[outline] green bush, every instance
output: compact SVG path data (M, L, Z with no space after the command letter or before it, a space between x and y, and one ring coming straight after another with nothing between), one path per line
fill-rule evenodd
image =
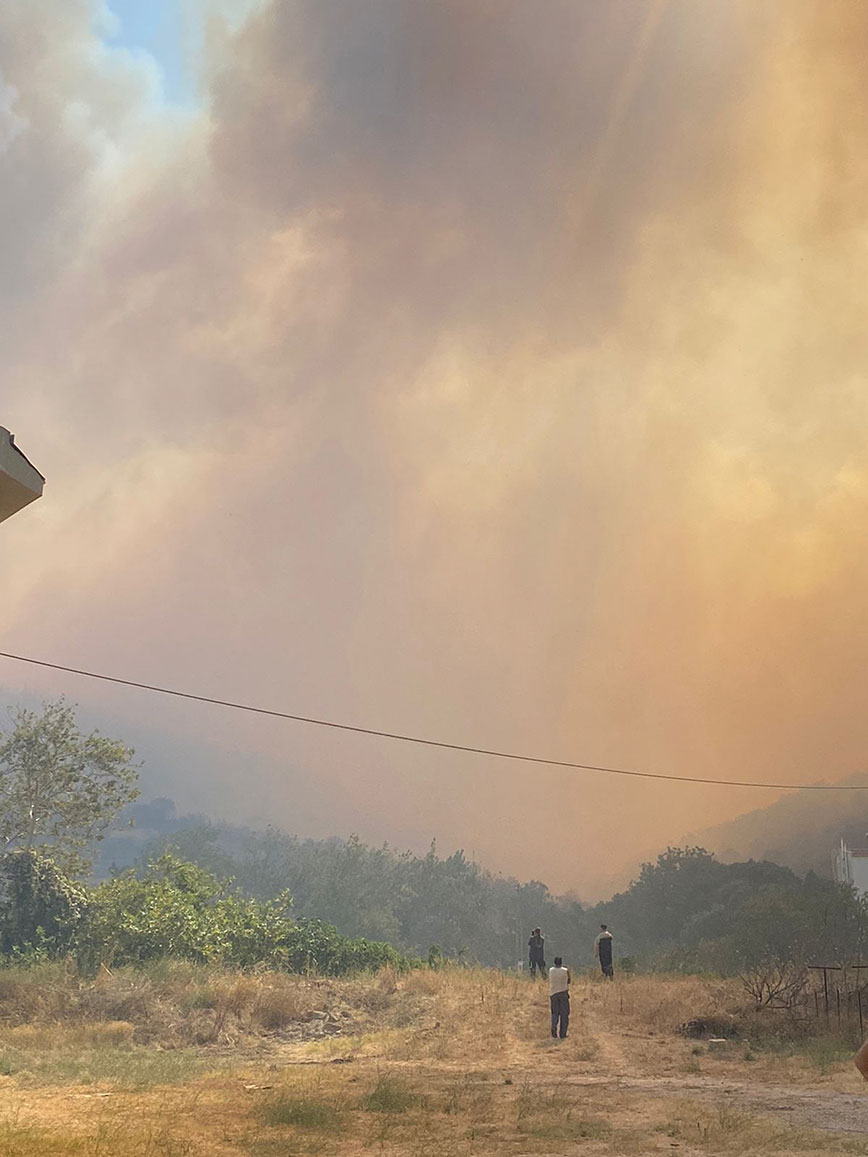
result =
M67 879L47 856L38 850L14 850L0 857L0 955L42 959L66 950L70 947L86 911L88 899L84 888Z
M284 1093L266 1102L260 1110L261 1117L264 1123L270 1126L293 1126L299 1128L326 1131L335 1131L341 1126L341 1115L339 1109L327 1101L313 1096L296 1096L288 1093Z
M129 870L93 889L87 913L78 934L79 959L87 966L141 964L167 957L244 968L261 966L334 975L391 965L401 970L409 965L389 944L342 937L333 926L317 920L296 920L291 916L292 898L287 891L266 902L245 898L207 871L165 852L140 876Z
M337 975L390 966L401 972L411 963L387 943L343 936L331 925L315 919L293 919L291 895L286 891L267 901L246 898L203 868L167 853L155 859L141 876L131 869L91 889L68 880L53 862L40 851L28 850L0 855L0 957L30 964L73 953L83 970L93 972L100 966L143 965L164 960L187 961L245 969L259 967Z
M362 1100L362 1107L370 1112L395 1113L402 1113L420 1103L420 1097L398 1077L387 1075L380 1075L375 1086Z

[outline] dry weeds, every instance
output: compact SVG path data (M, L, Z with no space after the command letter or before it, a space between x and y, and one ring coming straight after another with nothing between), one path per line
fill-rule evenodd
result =
M574 987L571 1032L566 1042L550 1041L547 993L525 977L472 969L329 980L271 974L237 975L184 965L85 980L57 967L0 975L0 1076L0 1153L5 1157L274 1157L297 1153L482 1157L553 1153L598 1155L691 1154L868 1154L865 1139L807 1129L795 1113L772 1121L770 1107L746 1096L723 1100L722 1088L741 1082L780 1098L794 1073L805 1088L861 1092L858 1077L833 1050L820 1051L822 1066L801 1054L764 1053L749 1061L741 1039L720 1052L678 1036L675 1028L690 1017L739 1014L737 986L698 978L634 978L613 984L581 982Z

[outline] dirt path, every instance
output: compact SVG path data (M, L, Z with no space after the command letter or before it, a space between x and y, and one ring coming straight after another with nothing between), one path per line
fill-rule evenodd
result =
M746 1112L761 1113L785 1119L794 1124L805 1125L831 1132L850 1133L868 1136L868 1097L831 1090L818 1090L791 1088L758 1083L754 1084L704 1076L690 1078L668 1077L637 1077L610 1074L597 1076L561 1078L563 1084L573 1087L608 1087L621 1091L698 1099L728 1105Z
M714 1095L716 1099L733 1103L742 1108L776 1117L785 1117L793 1122L832 1132L868 1135L868 1097L831 1090L805 1090L764 1085L753 1086L742 1084L728 1084L715 1094L710 1088L705 1095Z
M830 1132L868 1135L868 1087L865 1094L792 1086L785 1086L699 1074L688 1076L640 1076L630 1072L628 1039L602 1026L594 1010L586 1007L583 1012L586 1029L597 1046L600 1068L600 1075L569 1077L566 1082L574 1086L608 1086L623 1091L633 1091L667 1096L696 1098L730 1106L743 1111L757 1113Z
M833 1133L846 1133L868 1137L868 1089L854 1083L854 1092L798 1084L785 1085L757 1077L749 1080L750 1066L738 1065L738 1072L669 1074L636 1060L636 1038L606 1022L601 1010L576 993L574 1022L565 1048L547 1041L547 1014L544 1008L528 1027L530 1035L516 1034L495 1065L487 1057L481 1066L508 1074L513 1078L549 1085L554 1082L576 1088L610 1088L615 1091L665 1097L694 1099L776 1119L797 1126L806 1126ZM290 1065L325 1065L348 1062L364 1066L385 1059L378 1053L316 1057L293 1043L280 1049L279 1063ZM448 1073L472 1071L473 1063L467 1059L428 1057L424 1059L387 1057L389 1066ZM593 1060L587 1061L587 1043L593 1044Z
M623 1040L616 1034L609 1031L598 1030L592 1033L592 1037L598 1049L601 1065L610 1077L626 1077L629 1073L629 1063Z

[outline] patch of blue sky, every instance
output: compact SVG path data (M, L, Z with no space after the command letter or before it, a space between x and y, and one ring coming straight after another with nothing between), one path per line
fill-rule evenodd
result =
M107 46L123 49L135 54L144 53L154 61L161 83L161 95L166 104L184 107L194 106L198 98L198 69L199 43L187 0L106 0L100 31Z

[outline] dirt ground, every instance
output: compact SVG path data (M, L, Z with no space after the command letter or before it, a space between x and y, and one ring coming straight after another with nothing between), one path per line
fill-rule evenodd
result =
M4 1157L230 1157L311 1153L435 1155L447 1157L541 1154L868 1154L868 1090L843 1048L822 1040L805 1047L762 1047L743 1037L715 1046L677 1033L679 1022L737 999L733 987L694 980L579 980L573 985L571 1027L565 1042L550 1038L547 993L527 978L475 969L323 984L300 980L316 1005L280 1031L254 1037L242 1031L243 1014L211 1042L192 1048L168 1048L157 1042L138 1045L118 1021L85 1039L81 1026L16 1026L0 1033L0 1155Z

